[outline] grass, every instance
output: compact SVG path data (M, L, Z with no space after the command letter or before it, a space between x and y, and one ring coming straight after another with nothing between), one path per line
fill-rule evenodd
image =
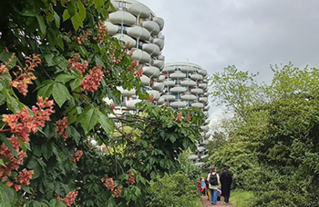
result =
M231 191L230 199L230 203L236 207L242 207L253 206L254 200L253 192L246 191L240 190L233 190L235 191Z
M192 204L191 207L202 207L201 202L201 197L199 197L195 199Z

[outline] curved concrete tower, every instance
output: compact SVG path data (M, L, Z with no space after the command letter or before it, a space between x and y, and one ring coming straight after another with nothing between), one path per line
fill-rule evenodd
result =
M202 132L201 131L202 140L197 143L197 155L191 156L190 155L190 159L194 159L195 165L202 166L205 164L201 160L207 157L207 153L206 146L208 143L207 139L210 137L209 126L208 112L209 108L208 103L208 88L207 71L200 66L192 63L177 62L175 63L170 63L166 64L162 72L165 76L164 87L164 94L160 98L160 102L163 102L163 105L177 109L192 107L198 108L202 110L206 117L205 123L201 126Z
M155 104L159 101L161 92L164 88L164 82L165 77L161 75L161 71L164 67L164 57L161 53L164 46L164 37L161 33L164 25L164 20L153 13L150 8L139 2L134 0L110 0L116 11L110 11L109 17L105 23L109 35L130 44L131 49L133 49L132 58L139 61L139 67L143 69L143 75L140 80L143 82L148 93L153 96ZM115 108L116 113L120 114L125 111L135 109L135 104L141 101L135 94L135 90L128 91L119 88L123 94L122 101L122 105Z

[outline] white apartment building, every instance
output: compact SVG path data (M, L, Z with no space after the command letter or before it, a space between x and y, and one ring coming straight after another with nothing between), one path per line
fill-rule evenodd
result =
M198 167L204 165L200 160L208 156L206 150L207 139L210 137L209 129L208 110L207 71L198 65L190 63L185 63L181 62L165 64L165 59L161 52L164 46L164 37L161 32L164 26L164 20L156 16L152 10L140 2L133 0L110 0L116 11L110 10L109 17L105 23L109 35L130 44L130 46L133 50L132 58L139 61L139 65L143 70L143 75L141 79L148 93L154 97L153 104L160 106L165 105L174 109L181 109L191 107L199 108L204 112L206 119L205 123L202 127L202 140L197 143L197 156L190 157ZM122 104L114 109L115 114L120 115L127 111L135 111L135 104L141 101L135 94L135 90L128 91L118 88L122 93ZM110 100L105 99L108 103Z
M143 75L141 79L148 93L154 97L154 102L158 104L160 95L164 88L164 84L165 76L160 74L164 66L164 57L161 52L164 46L164 37L161 33L164 26L164 21L162 18L158 17L152 12L150 8L139 2L134 0L110 0L114 7L115 11L110 10L109 17L105 23L109 35L130 44L130 46L133 50L132 58L139 61L139 67L143 69ZM135 104L141 101L135 94L135 90L130 91L119 88L123 94L121 106L116 106L115 113L120 114L126 111L135 109Z
M206 118L205 123L201 126L202 132L201 131L202 140L197 143L197 155L189 156L190 159L194 160L195 165L202 166L206 164L201 161L208 156L206 146L208 143L208 138L212 135L209 131L209 116L208 112L209 108L208 101L208 88L207 71L200 66L192 63L178 62L174 63L167 63L162 71L165 77L164 86L164 90L163 94L159 99L164 101L164 105L176 109L181 109L185 108L192 107L198 108L202 110Z

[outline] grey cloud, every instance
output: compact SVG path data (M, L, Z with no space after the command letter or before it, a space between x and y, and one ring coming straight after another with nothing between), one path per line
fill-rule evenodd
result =
M288 64L290 60L295 66L303 67L307 64L315 67L319 67L318 51L319 47L318 35L319 31L319 0L313 0L302 1L298 0L261 0L255 1L243 0L145 0L139 0L143 3L148 6L154 11L156 15L161 17L165 20L165 24L163 32L165 36L165 43L163 54L166 58L166 62L190 61L201 66L207 70L209 74L222 71L224 67L235 64L238 69L255 73L260 72L259 80L269 82L272 78L272 73L270 69L270 64Z

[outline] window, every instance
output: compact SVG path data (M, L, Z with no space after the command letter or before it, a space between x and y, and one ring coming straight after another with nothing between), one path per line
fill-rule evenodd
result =
M122 33L122 28L119 24L117 33Z
M123 10L126 11L127 11L127 3L125 2L123 2Z
M127 3L122 1L120 1L118 2L119 10L122 10L127 11Z
M142 24L144 20L143 18L139 18L139 23Z
M138 43L138 48L141 49L143 48L143 43L141 42Z
M122 9L123 7L123 2L121 1L118 2L119 9Z
M129 28L127 26L123 26L123 34L127 34L127 29Z
M122 101L121 106L126 106L126 104L127 98L122 96Z

